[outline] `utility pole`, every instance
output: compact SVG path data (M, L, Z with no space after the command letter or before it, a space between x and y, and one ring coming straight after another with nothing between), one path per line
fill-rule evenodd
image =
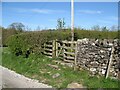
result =
M71 41L74 41L74 0L71 0L71 33L72 37Z
M74 42L74 0L71 0L71 37L72 35L71 41ZM75 54L74 65L74 70L76 70L76 56ZM74 46L73 42L71 45L72 48L74 47ZM72 50L71 48L71 52L73 52L73 49ZM76 43L76 45L77 45L77 44ZM77 46L76 47L77 49ZM76 50L75 51L76 53Z

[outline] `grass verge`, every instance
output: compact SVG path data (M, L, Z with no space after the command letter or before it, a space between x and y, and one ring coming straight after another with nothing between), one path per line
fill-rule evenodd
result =
M111 79L110 78L106 79L103 78L105 77L96 77L98 76L91 77L87 71L73 71L73 68L72 68L58 64L59 69L55 69L51 67L48 66L48 64L54 65L57 63L53 62L53 59L50 59L44 56L32 54L28 57L30 58L25 58L22 56L16 56L11 53L8 48L3 48L2 59L2 64L3 66L15 71L18 73L30 78L39 80L40 82L48 84L56 88L66 88L68 84L73 83L71 82L76 82L88 87L89 88L118 88L118 83L120 83L120 81ZM56 78L52 78L53 75L57 73L61 74L60 75L60 76Z

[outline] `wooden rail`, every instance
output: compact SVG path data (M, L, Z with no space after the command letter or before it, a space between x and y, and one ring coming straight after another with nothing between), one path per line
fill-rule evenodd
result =
M45 43L44 44L42 47L44 49L43 54L50 58L54 57L53 56L52 51L53 53L53 44L52 46L53 42L54 41L49 41Z
M76 57L77 53L77 42L75 41L63 41L63 59L65 62L74 63L74 70L76 70L76 64L77 66L76 62L76 59L77 55Z
M53 58L56 57L62 59L64 60L62 61L66 61L69 62L69 59L71 63L71 61L74 62L76 53L76 46L77 42L75 41L71 42L73 41L64 41L52 40L54 41L49 41L45 43L44 44L43 49L44 47L44 54L48 56Z

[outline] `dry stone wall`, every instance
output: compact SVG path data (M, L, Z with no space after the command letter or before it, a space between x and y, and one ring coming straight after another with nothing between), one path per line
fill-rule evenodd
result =
M77 47L78 45L77 50L77 63L80 68L85 69L91 72L89 73L93 75L94 75L98 74L96 75L100 75L105 76L106 74L107 69L111 54L112 46L114 46L115 50L113 56L113 58L110 69L110 74L108 74L112 77L117 78L118 76L119 68L119 64L120 56L119 58L120 51L120 47L116 46L119 44L117 44L117 40L108 40L110 41L106 40L99 40L95 39L97 40L81 39L83 40L78 40Z
M115 49L112 62L110 70L110 76L115 77L113 78L117 78L118 76L118 74L120 70L120 47L117 47L116 45ZM119 78L119 79L120 79L120 78Z

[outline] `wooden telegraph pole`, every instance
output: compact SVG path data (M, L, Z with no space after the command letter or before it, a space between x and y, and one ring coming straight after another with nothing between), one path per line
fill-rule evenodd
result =
M71 0L71 33L72 37L71 41L74 41L74 0Z
M74 0L71 0L71 36L72 36L71 41L74 42ZM75 56L75 60L74 60L74 70L76 70L76 55L77 55L77 52L76 52L77 50L75 50L75 54L76 54ZM74 47L74 44L72 43L71 46ZM77 46L76 46L76 49L77 49ZM78 45L76 44L76 45ZM72 51L72 50L71 50Z

